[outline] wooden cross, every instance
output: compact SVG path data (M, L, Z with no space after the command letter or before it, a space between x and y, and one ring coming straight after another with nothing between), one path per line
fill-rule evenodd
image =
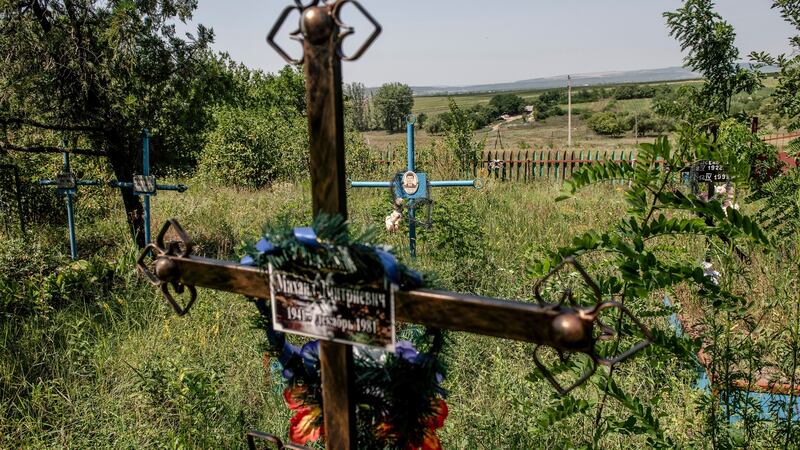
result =
M561 351L580 352L589 356L594 364L574 385L562 388L534 354L534 361L559 392L565 393L589 378L599 364L611 365L626 359L649 343L649 331L623 306L615 302L602 302L599 288L574 260L567 258L563 264L574 264L599 302L593 307L577 307L562 303L544 303L538 291L549 275L536 284L538 304L426 289L395 292L395 320L446 330L462 331L532 343L549 346ZM353 0L326 2L311 0L310 5L298 1L283 11L268 37L268 42L290 63L304 62L310 141L310 164L313 210L315 215L322 213L346 215L343 106L341 84L341 61L358 59L380 32L381 27L360 4ZM155 242L143 251L137 262L138 267L163 294L179 315L186 314L197 297L197 287L226 291L264 300L270 296L269 278L262 269L235 262L192 256L192 240L173 218L165 224ZM353 352L350 345L320 340L320 355L324 425L326 449L351 450L358 448L355 418ZM646 339L614 358L602 358L596 351L596 342L614 331L597 319L600 311L616 307L640 328ZM376 27L363 46L351 57L341 54L341 40L354 32L339 20L339 9L349 2ZM293 34L303 44L304 56L295 60L274 43L274 37L284 21L295 10L299 10L301 18L300 29ZM188 301L182 306L175 298L173 292L188 293ZM177 241L166 243L164 238L170 230L177 235ZM151 253L154 260L150 265L146 261ZM568 291L563 298L572 298Z
M390 182L372 181L351 181L350 185L354 188L391 188L394 197L407 201L408 215L409 251L412 258L416 258L416 228L417 224L416 215L416 208L426 204L430 207L431 187L473 187L477 189L481 189L482 183L479 179L468 180L430 181L425 173L417 173L415 166L415 144L414 129L417 118L411 113L407 118L407 170L398 174ZM406 179L411 179L413 183L407 183Z
M51 185L56 186L58 195L64 195L66 205L70 246L70 254L72 260L77 260L78 256L74 212L74 204L73 197L77 194L78 186L102 186L101 180L85 180L77 179L70 166L70 153L65 151L63 154L63 162L62 171L58 173L55 179L46 179L38 180L38 185ZM64 148L68 145L64 141Z
M181 193L185 192L189 188L184 184L172 185L158 184L155 176L150 175L150 135L148 130L144 128L142 139L142 152L143 158L142 171L142 175L134 175L133 181L129 182L117 181L108 182L110 187L132 189L134 194L143 197L144 225L145 245L151 244L151 196L155 196L159 190L174 191Z

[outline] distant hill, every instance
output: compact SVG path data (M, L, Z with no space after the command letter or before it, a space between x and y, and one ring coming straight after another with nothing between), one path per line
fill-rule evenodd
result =
M572 75L573 86L589 86L626 83L641 83L661 81L674 81L696 79L701 78L699 74L682 67L669 67L656 69L606 72ZM460 94L481 92L518 91L557 88L566 86L567 75L530 79L511 82L464 86L412 86L413 93L418 96L429 95L454 94Z

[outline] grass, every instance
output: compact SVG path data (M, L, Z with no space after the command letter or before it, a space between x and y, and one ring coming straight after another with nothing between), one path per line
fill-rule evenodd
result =
M84 199L77 232L83 255L94 255L89 263L77 266L65 260L66 245L61 227L39 227L27 242L13 240L1 250L6 301L32 301L37 311L0 317L0 448L242 448L246 430L257 429L286 437L290 415L280 395L280 388L262 358L263 336L249 325L256 310L244 297L202 289L194 309L187 317L177 318L158 294L133 270L134 257L118 198L94 194ZM574 236L590 229L604 229L625 211L619 187L602 185L569 202L554 204L559 187L552 183L502 183L489 180L483 190L443 189L435 191L435 228L421 231L416 268L437 273L442 288L531 302L533 282L525 270L531 258L567 243ZM555 403L554 391L544 382L527 380L534 370L531 345L463 333L452 333L446 383L450 414L440 435L445 449L572 448L591 444L594 414L576 415L550 426L542 423L544 410ZM154 225L176 216L196 242L198 255L233 259L240 241L258 237L262 223L282 216L299 225L310 221L309 182L280 183L258 192L186 181L191 190L182 195L166 193L154 199ZM626 391L644 398L659 398L663 427L683 447L703 442L704 421L696 406L703 393L690 387L696 373L691 366L639 357L619 368L616 379ZM349 190L348 199L352 226L359 228L381 224L391 208L386 190ZM34 294L23 298L19 290L8 290L8 280L22 273L37 281L58 273L72 280L52 288L46 283L33 283ZM647 448L643 438L610 433L599 442L601 448ZM405 234L380 234L380 241L397 247L400 257L408 262ZM431 163L430 170L437 179L456 175ZM598 396L596 390L581 388L574 394L579 398ZM619 405L610 402L605 412L625 416ZM668 330L665 319L650 319L649 324ZM770 448L770 441L753 442L752 448Z

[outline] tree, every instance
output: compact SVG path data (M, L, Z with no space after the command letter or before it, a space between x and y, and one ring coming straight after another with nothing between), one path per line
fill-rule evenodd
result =
M683 7L673 12L664 12L671 36L675 37L681 45L681 50L687 53L684 59L685 66L702 74L706 81L693 100L705 111L713 115L725 117L729 114L731 98L736 94L742 92L751 93L761 85L761 73L757 70L745 69L738 64L739 51L734 44L736 35L732 26L714 11L714 0L684 0Z
M368 100L365 87L362 83L354 82L344 85L344 95L347 102L352 128L359 131L366 131L369 127L368 104Z
M4 62L0 77L0 117L7 126L36 125L58 132L82 132L89 144L105 154L117 179L128 182L140 168L141 129L150 127L156 136L154 144L167 143L166 151L189 155L209 117L204 107L210 97L228 95L217 83L225 83L221 62L210 57L208 46L213 39L213 31L200 25L195 36L183 39L176 36L174 20L187 21L196 6L196 0L127 1L117 0L0 0L0 56ZM144 245L141 201L128 190L121 190L128 221L139 245Z
M449 98L449 113L444 117L445 141L446 146L452 151L460 163L462 172L468 172L472 164L478 160L478 156L483 148L483 143L476 140L474 135L475 125L473 116L469 111L462 108L457 104L453 98Z
M413 93L409 86L398 82L383 84L375 93L373 97L373 102L378 124L387 131L392 132L402 129L407 115L411 113L414 104Z
M794 50L792 55L781 54L776 57L762 52L750 54L752 59L762 64L777 66L781 69L777 76L778 84L773 94L773 99L781 114L788 119L790 129L800 129L800 34L789 38L790 45ZM780 10L782 17L800 33L800 4L800 0L774 0L772 7Z
M524 112L525 104L525 100L521 97L517 95L509 93L499 94L492 97L489 103L497 115L509 114L510 115L518 114Z

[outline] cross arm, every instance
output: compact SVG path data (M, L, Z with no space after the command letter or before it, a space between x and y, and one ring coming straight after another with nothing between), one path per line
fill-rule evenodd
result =
M549 345L557 345L559 340L553 334L551 325L559 315L576 313L581 318L581 310L562 305L538 304L463 294L446 291L422 289L396 292L395 301L395 316L398 321L419 324L447 330L462 331L527 342ZM269 275L262 269L233 262L196 256L185 256L162 254L155 259L153 272L146 268L142 260L139 266L155 285L166 282L178 285L207 288L239 294L254 298L269 298Z
M391 187L392 182L370 181L352 181L350 184L351 187L356 188L387 188Z
M482 183L478 178L473 180L462 180L440 181L431 181L430 184L433 187L473 187L478 188L482 187Z
M171 185L157 184L156 187L157 190L185 192L189 187L183 184ZM114 180L109 182L109 186L115 188L133 188L133 182L128 182L118 181Z
M563 388L536 356L536 349L533 354L534 362L548 380L562 395L584 382L596 369L599 364L611 366L628 358L650 343L651 333L622 303L602 301L599 287L573 258L567 258L536 284L536 297L539 303L531 303L437 290L419 289L395 292L395 319L402 322L413 323L446 330L461 331L532 343L552 347L559 352L581 352L591 357L592 368L585 372L571 387ZM192 255L193 242L177 221L170 219L162 228L155 243L149 244L142 252L137 261L138 268L154 286L158 286L166 299L180 316L186 314L197 299L197 287L207 288L239 294L253 298L267 299L270 294L269 276L263 269L234 262L196 256ZM572 264L595 293L598 303L591 307L572 306L562 303L544 303L540 294L541 285L565 264ZM626 315L645 338L620 354L608 357L597 354L597 341L615 337L619 332L600 321L600 313L608 309L619 309L619 323ZM182 294L188 292L188 299L183 307L175 298L173 293ZM171 230L178 238L165 245L165 235ZM568 289L562 299L572 299L572 293Z
M102 181L98 180L76 180L76 184L80 186L98 186L102 185ZM46 186L49 185L57 185L59 180L47 179L37 180L37 184Z

